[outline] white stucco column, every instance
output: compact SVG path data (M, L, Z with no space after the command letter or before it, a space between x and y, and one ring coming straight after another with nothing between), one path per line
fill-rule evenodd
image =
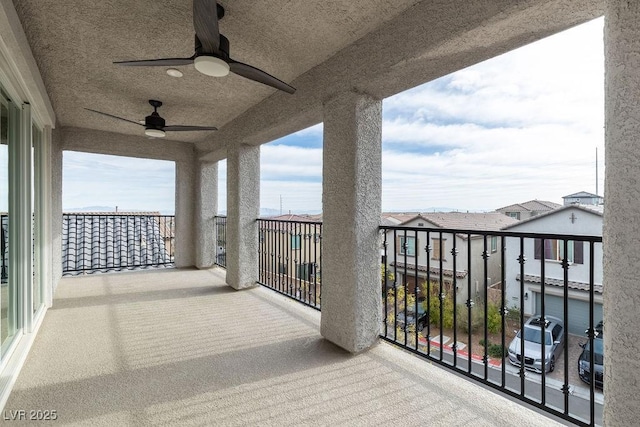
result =
M217 213L218 195L218 162L198 162L198 182L196 188L196 268L209 268L214 266L215 254L215 230L214 217Z
M347 350L354 353L365 350L377 341L381 323L381 290L378 228L381 216L381 136L382 108L381 101L366 95L348 92L324 103L323 181L323 205L321 333L325 338Z
M640 2L624 0L607 0L605 14L605 155L606 162L605 203L603 237L604 259L604 278L605 366L604 391L605 397L604 424L608 426L636 425L640 419L640 407L637 403L640 392L640 290L639 280L640 252L637 245L640 240L640 28Z
M195 257L196 251L196 217L197 193L196 189L198 182L198 163L195 153L187 159L176 161L175 205L175 266L179 268L182 267L188 267L196 265L196 261Z
M226 246L226 278L227 284L236 289L240 289L255 286L258 272L258 256L257 219L259 215L260 197L259 193L260 181L260 146L240 145L230 149L227 160L227 201Z

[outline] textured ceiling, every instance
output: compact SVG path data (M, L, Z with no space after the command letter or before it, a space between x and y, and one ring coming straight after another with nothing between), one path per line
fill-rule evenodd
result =
M178 67L185 73L182 78L168 77L164 67L125 67L114 65L113 61L178 57L190 57L194 50L192 0L13 0L53 106L59 128L82 128L141 136L144 128L84 110L90 108L134 120L141 120L152 111L147 101L155 98L164 102L160 112L169 124L218 126L218 132L169 132L167 139L195 143L202 157L214 160L223 157L228 144L242 143L259 144L321 121L323 103L339 92L353 90L382 98L523 45L598 16L602 13L602 0L334 0L330 1L286 0L222 0L226 13L220 24L220 32L230 40L231 57L259 68L296 87L297 93L290 95L232 74L223 78L207 77L196 71L193 65Z
M153 111L146 100L155 98L164 102L160 112L168 124L210 125L220 127L263 99L273 94L276 90L232 74L223 78L207 77L196 71L193 65L178 67L185 75L181 78L168 77L165 67L125 67L113 65L112 61L192 56L194 49L194 34L191 1L187 0L68 0L64 1L16 0L14 3L56 113L57 126L90 128L139 135L143 128L84 111L83 106L138 121ZM327 2L278 0L263 1L247 0L220 1L227 11L220 23L220 32L230 40L232 58L260 68L284 81L289 82L413 4L417 0L344 0ZM194 142L206 138L209 133L185 132L168 134L171 139Z

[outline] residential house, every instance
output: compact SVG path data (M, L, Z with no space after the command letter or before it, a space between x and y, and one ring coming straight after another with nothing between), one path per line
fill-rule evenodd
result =
M322 215L309 215L285 214L277 216L260 218L258 229L259 248L258 248L260 265L259 280L281 289L286 288L286 292L290 294L313 293L315 289L318 294L313 301L319 301L319 287L313 285L321 282L320 262L322 247Z
M485 285L491 285L500 280L500 262L497 237L473 232L497 231L507 225L514 224L516 220L496 212L484 213L447 212L443 213L396 214L382 214L387 221L391 218L404 221L394 226L402 228L387 231L383 241L386 245L385 262L389 272L393 273L393 286L406 285L409 293L416 293L416 286L428 280L434 284L439 291L440 283L444 292L452 296L455 288L456 300L462 303L468 299L479 299L485 295ZM470 233L439 231L439 229L468 230ZM487 256L485 265L485 246Z
M521 255L519 238L506 238L506 300L509 307L522 308L525 315L541 314L542 306L542 277L544 273L544 310L546 314L564 318L564 275L563 260L566 252L568 264L568 328L570 333L582 335L589 326L589 299L591 258L593 258L593 286L595 303L594 310L595 322L602 320L603 286L603 266L602 247L600 243L594 245L592 253L589 242L551 237L547 239L524 239L524 278L517 258ZM503 230L517 232L529 232L579 236L602 236L603 218L602 206L586 206L574 204L562 207L544 214L504 227Z
M523 220L561 207L561 205L553 202L540 200L531 200L526 202L513 204L495 210L518 220Z
M571 194L563 197L563 202L565 206L573 204L590 205L594 205L596 206L604 204L604 197L588 192L582 191L577 193Z

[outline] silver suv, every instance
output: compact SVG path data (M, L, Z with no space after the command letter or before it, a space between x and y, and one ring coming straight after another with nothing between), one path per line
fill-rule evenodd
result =
M520 367L524 358L524 368L540 373L544 369L546 373L554 371L556 361L559 357L564 345L564 328L561 320L552 316L545 316L544 319L539 316L532 316L524 325L524 329L517 332L516 337L512 341L508 349L508 357L510 362L516 366ZM522 354L522 347L521 338L524 342L524 357Z

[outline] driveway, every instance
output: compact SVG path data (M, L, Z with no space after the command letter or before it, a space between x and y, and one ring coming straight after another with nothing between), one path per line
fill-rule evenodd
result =
M568 334L568 345L565 351L568 352L569 369L568 376L570 385L575 387L584 389L584 392L588 393L589 389L589 385L581 380L578 374L578 370L577 366L579 357L582 351L580 344L586 342L589 338L583 336ZM556 363L556 367L554 372L547 374L548 377L563 382L564 378L565 352L563 352L560 358ZM601 390L596 388L596 393L601 393Z

